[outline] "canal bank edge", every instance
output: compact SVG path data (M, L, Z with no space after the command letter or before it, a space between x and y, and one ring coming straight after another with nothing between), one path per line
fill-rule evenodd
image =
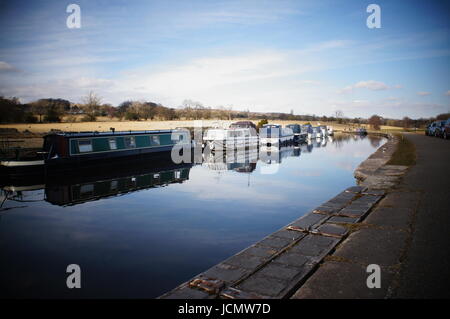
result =
M406 167L392 167L386 164L395 150L399 139L390 134L386 143L359 165L355 172L359 186L349 187L336 196L295 221L264 238L260 241L180 285L158 298L163 299L229 299L290 298L294 293L294 298L310 298L311 288L303 297L301 289L311 276L316 273L326 258L357 228L372 209L384 196L406 170Z

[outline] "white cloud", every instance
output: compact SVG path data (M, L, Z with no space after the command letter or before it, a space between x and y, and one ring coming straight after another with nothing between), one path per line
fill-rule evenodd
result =
M424 91L421 91L417 92L417 95L422 96L426 96L431 95L431 92Z
M391 87L380 81L369 80L367 81L361 81L354 84L346 87L338 91L338 93L348 93L353 91L354 89L363 88L374 91L387 90L391 88L398 87L400 86L398 85Z
M0 72L10 72L19 71L16 68L6 62L2 61L0 61Z

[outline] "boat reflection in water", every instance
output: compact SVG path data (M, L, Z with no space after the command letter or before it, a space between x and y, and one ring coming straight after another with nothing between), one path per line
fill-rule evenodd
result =
M229 150L217 153L208 152L207 154L203 154L203 165L207 167L211 170L221 171L253 172L256 168L258 161L265 164L278 164L282 163L283 159L290 157L300 157L301 153L311 153L314 148L323 148L330 144L340 147L342 143L353 140L358 140L367 138L367 136L356 135L352 134L339 134L334 136L329 135L325 137L309 139L301 143L294 143L289 145L277 146L269 146L263 145L256 149L255 148L243 149ZM379 137L369 137L374 145L380 141Z
M228 171L233 170L237 172L246 173L253 172L256 168L256 164L258 160L258 152L257 148L251 148L245 149L236 150L232 152L229 151L221 153L215 153L203 154L203 159L204 163L203 165L207 167L211 170L220 171Z
M170 161L163 162L154 162L151 164L133 165L128 168L123 168L96 173L91 171L81 173L71 176L45 178L30 180L23 180L12 185L3 185L2 189L5 197L19 202L25 198L27 191L33 191L41 189L45 190L42 199L52 204L62 206L68 206L106 198L118 196L137 191L151 188L167 186L174 183L182 183L189 179L189 174L192 164L174 164Z
M263 163L268 164L273 164L275 163L280 164L284 158L291 157L299 157L301 153L300 148L293 145L289 145L287 146L283 146L279 148L277 147L261 147L259 151L259 158Z

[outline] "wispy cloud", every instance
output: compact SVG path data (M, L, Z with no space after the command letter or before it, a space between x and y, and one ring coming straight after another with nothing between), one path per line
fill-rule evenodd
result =
M431 95L431 92L424 91L421 91L417 92L417 95L422 96L427 96Z
M384 83L379 81L370 80L368 81L361 81L354 84L346 87L338 91L338 93L347 93L351 92L355 89L364 88L373 91L377 91L386 90L399 87L400 86L388 86L388 85Z
M19 70L10 64L6 62L2 61L0 61L0 72L15 72L19 71Z

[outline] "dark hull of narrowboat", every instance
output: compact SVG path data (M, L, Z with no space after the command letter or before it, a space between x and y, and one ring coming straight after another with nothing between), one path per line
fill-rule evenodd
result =
M10 167L0 166L0 178L5 179L12 180L28 179L32 177L51 176L62 174L77 174L82 170L91 169L95 170L104 168L107 169L115 167L126 167L147 161L151 163L155 161L168 161L172 162L171 155L172 146L162 146L164 147L128 150L81 155L62 158L49 159L44 161L44 165Z

